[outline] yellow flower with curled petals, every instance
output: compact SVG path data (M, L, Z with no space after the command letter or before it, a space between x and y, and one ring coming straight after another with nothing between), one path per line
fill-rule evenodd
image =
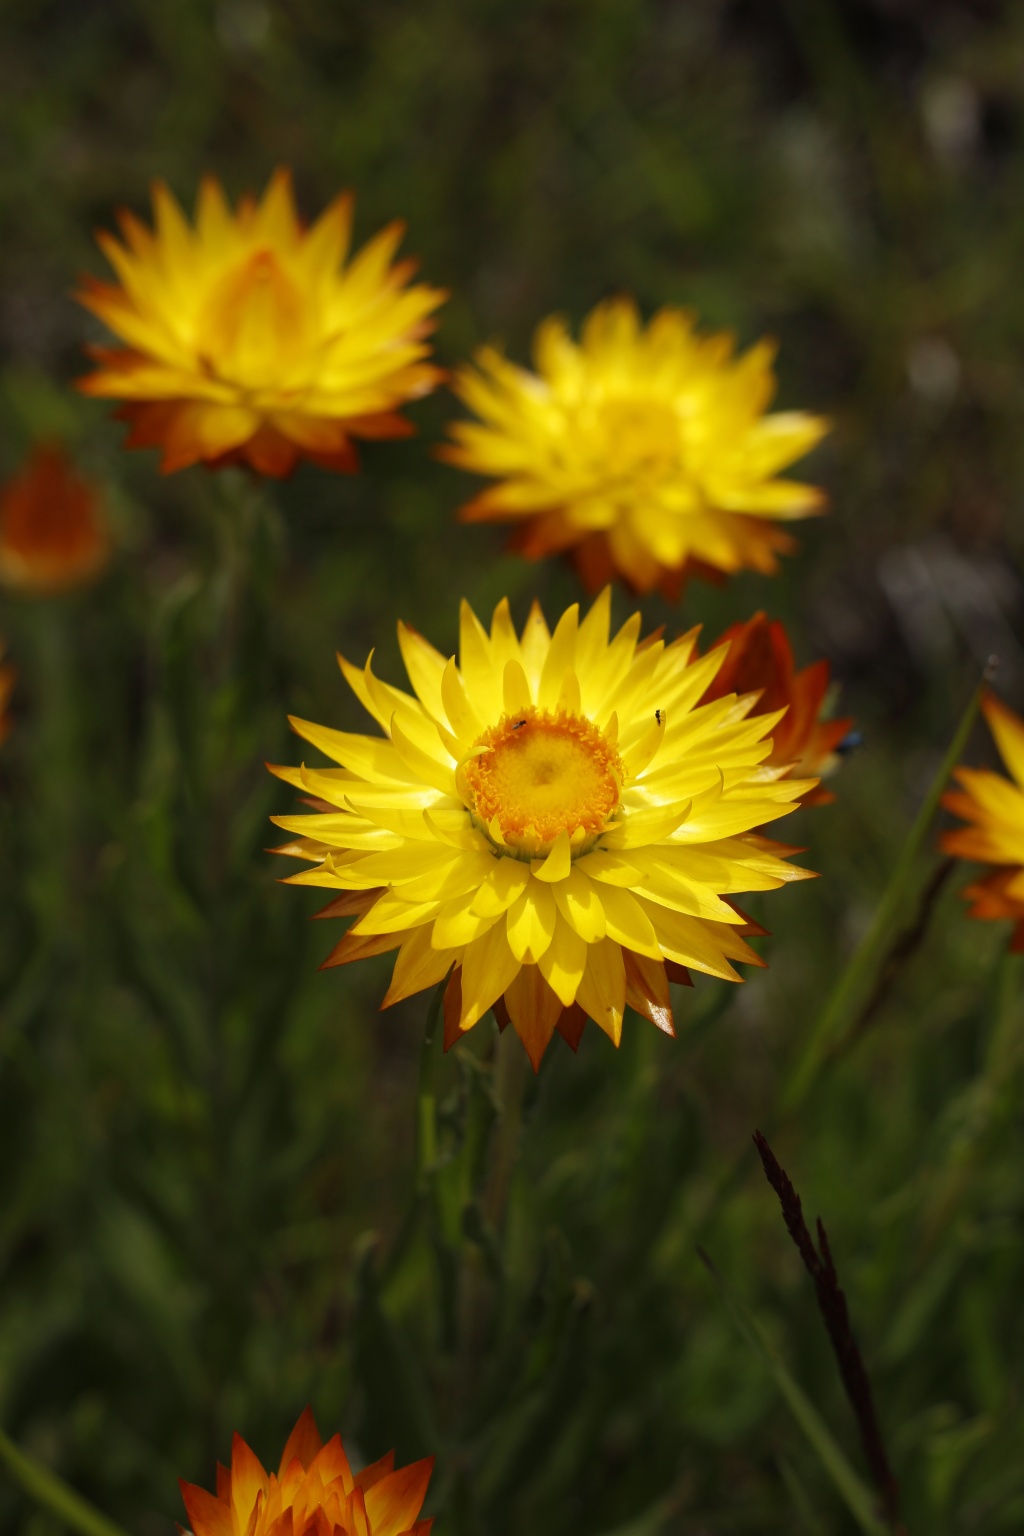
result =
M1024 720L989 692L983 700L981 707L1011 779L991 771L959 767L954 774L962 788L945 793L942 804L969 825L943 833L940 846L950 855L994 866L984 877L965 888L964 897L972 903L970 916L984 920L1011 920L1015 924L1009 948L1015 952L1024 952Z
M87 276L77 297L125 343L122 348L94 347L98 369L78 384L85 393L123 401L119 414L130 422L129 446L158 446L165 473L202 461L210 465L244 462L268 477L288 474L301 456L340 472L357 467L353 439L404 436L412 429L395 408L433 389L442 374L426 360L432 313L445 297L439 289L408 282L415 263L393 261L403 226L391 224L346 264L352 220L352 197L338 197L308 230L297 217L290 176L279 170L258 203L246 196L232 212L217 181L207 177L201 186L193 228L164 184L153 186L154 231L127 212L119 214L123 243L105 232L97 237L120 282L116 285Z
M578 344L557 316L543 321L534 338L534 372L518 367L493 348L484 348L456 377L455 390L480 420L455 423L441 456L464 469L499 480L461 509L464 520L514 523L513 546L533 560L564 550L572 557L591 591L618 574L638 593L658 588L673 599L691 574L718 579L742 569L775 572L778 554L796 546L778 524L820 511L824 498L817 488L777 476L777 472L806 454L828 430L824 418L798 411L765 414L775 392L774 345L764 340L737 358L729 334L699 335L689 312L665 307L644 329L633 301L621 297L599 305L586 321Z
M695 631L669 644L654 636L642 641L638 613L610 638L610 593L606 588L583 619L574 604L551 632L536 604L520 636L504 600L495 610L489 632L463 603L458 661L446 658L415 631L400 624L399 638L413 693L403 692L361 669L339 658L346 681L385 734L351 734L293 718L292 727L338 766L272 769L317 804L314 813L274 818L293 838L281 851L316 865L291 881L337 892L323 915L357 917L326 962L330 966L398 949L386 1006L450 977L444 1001L447 1045L492 1009L515 1026L536 1068L556 1028L574 1045L588 1016L618 1044L627 1003L672 1034L669 979L685 980L687 968L738 981L732 961L762 963L738 933L747 920L727 900L734 893L774 888L806 874L785 862L786 850L751 831L789 812L815 781L792 779L767 762L779 713L747 718L757 696L700 702L726 654L723 648L698 658Z

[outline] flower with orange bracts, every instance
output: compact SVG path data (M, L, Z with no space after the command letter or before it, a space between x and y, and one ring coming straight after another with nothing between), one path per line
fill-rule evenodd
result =
M193 1484L180 1483L193 1536L428 1536L433 1520L419 1520L433 1465L432 1457L395 1470L393 1452L354 1476L338 1434L324 1446L310 1408L306 1409L288 1438L277 1474L268 1474L246 1443L236 1434L233 1442L231 1468L218 1467L216 1496Z
M462 507L466 521L505 521L514 524L513 546L533 560L564 551L570 554L591 591L618 574L640 594L656 588L675 599L690 574L717 580L746 567L770 574L777 569L777 555L796 546L778 524L821 510L822 492L776 474L816 445L828 428L823 418L802 412L765 413L775 392L774 345L764 340L737 358L729 334L697 335L691 314L663 308L644 329L633 301L622 298L599 304L586 321L578 344L558 317L544 320L534 338L534 372L518 367L493 348L484 348L456 377L455 390L480 421L453 424L454 443L440 450L447 461L500 482Z
M751 715L783 712L772 732L772 749L768 762L786 766L798 777L825 777L838 765L837 747L853 726L850 718L822 719L821 713L829 685L830 667L824 659L798 672L795 667L791 646L783 624L759 612L746 622L730 626L715 644L728 646L726 657L704 697L706 702L732 693L756 696ZM834 794L818 785L804 797L803 804L825 804L834 800Z
M10 733L11 722L8 710L15 683L16 675L14 668L8 664L4 664L4 644L0 639L0 745Z
M991 771L959 767L954 774L962 789L949 791L942 797L945 807L969 824L942 834L941 845L945 853L996 867L982 879L966 887L962 895L971 902L970 916L983 920L1009 919L1015 923L1010 947L1013 952L1024 952L1024 721L990 692L982 701L982 710L1011 779Z
M726 654L723 648L699 658L695 631L671 643L641 635L639 613L610 638L610 592L606 588L583 619L573 604L552 632L535 604L520 636L502 600L487 631L464 602L461 613L459 660L447 659L412 628L398 627L412 694L378 680L369 659L362 670L339 657L345 679L384 735L351 734L297 719L292 728L338 766L272 769L314 801L314 813L274 818L294 838L280 851L315 864L290 882L325 887L338 893L321 915L357 917L325 964L337 965L386 951L399 951L384 1007L447 978L444 1035L449 1046L491 1009L512 1022L536 1068L556 1029L575 1047L589 1016L618 1044L627 1003L669 1034L674 1033L668 981L685 979L687 967L738 982L732 962L763 963L736 931L746 921L726 899L733 893L774 888L805 875L785 862L778 845L750 832L787 813L812 786L767 763L778 715L750 716L752 697L701 702Z
M98 489L78 474L59 445L47 444L36 447L19 473L0 491L0 582L32 594L51 594L84 584L96 576L108 560L110 544Z
M426 360L432 313L445 297L439 289L409 282L415 263L392 261L404 228L392 223L346 264L352 215L352 197L338 197L308 230L298 219L289 173L278 171L259 202L245 196L232 213L218 182L207 177L200 190L193 227L163 183L153 186L154 231L126 211L118 215L123 241L101 232L98 240L120 282L113 284L86 277L78 298L126 344L91 349L99 368L78 384L85 393L124 401L119 414L130 423L129 446L159 446L165 473L194 464L247 463L263 476L286 476L302 456L332 470L350 471L358 467L353 439L406 436L413 430L396 408L432 390L442 374Z

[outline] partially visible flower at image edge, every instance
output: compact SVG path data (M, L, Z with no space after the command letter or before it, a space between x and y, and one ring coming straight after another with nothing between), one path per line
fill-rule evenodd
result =
M610 591L606 589L581 621L577 604L566 610L552 634L535 603L520 637L502 600L487 632L465 602L461 609L459 660L447 659L414 630L400 624L398 637L414 696L378 680L369 658L363 670L338 657L345 679L385 736L359 736L293 718L296 732L340 766L271 769L313 801L315 813L273 818L293 839L278 851L315 864L289 881L338 891L321 916L358 918L325 962L327 967L398 949L385 1007L449 977L445 998L446 1046L491 1010L513 1024L536 1068L556 1028L575 1048L589 1016L618 1044L627 1003L670 1035L674 1029L668 982L689 980L689 969L738 982L732 961L764 964L737 931L749 921L726 899L736 892L767 890L807 875L784 861L790 850L752 831L787 813L814 785L767 763L778 713L748 718L754 698L700 702L726 655L723 647L699 659L695 631L672 642L641 637L637 613L610 639Z
M303 457L334 471L351 471L359 467L353 440L408 436L413 429L397 407L432 390L443 375L427 358L433 313L446 295L424 284L409 285L415 262L392 262L404 228L399 222L386 227L347 263L353 200L348 193L334 200L310 229L297 216L290 174L279 169L259 202L246 195L232 211L218 182L209 176L201 184L193 227L163 183L153 186L154 230L127 211L118 213L123 242L102 231L97 238L120 282L114 285L86 275L77 298L125 343L123 348L91 347L98 369L78 383L84 393L123 401L119 414L131 425L128 446L160 447L164 473L202 461L212 466L244 462L263 476L284 477Z
M193 1536L320 1536L429 1536L432 1520L419 1520L433 1465L432 1457L395 1470L393 1452L354 1476L338 1434L324 1446L311 1411L307 1408L294 1428L285 1447L277 1474L268 1474L245 1442L235 1434L230 1469L218 1465L216 1497L198 1486L181 1481L181 1489Z
M34 595L54 594L89 582L101 572L109 557L110 543L100 490L77 472L60 444L46 443L37 445L20 471L0 491L0 584Z
M5 647L4 642L0 638L0 745L10 733L11 727L11 719L9 713L9 706L16 679L15 669L11 665L4 663Z
M788 766L793 776L823 778L834 772L840 760L838 749L852 729L852 718L823 718L830 680L830 666L824 658L798 672L784 624L760 611L747 621L730 626L714 644L729 647L725 659L704 697L705 703L730 693L758 695L750 715L786 711L772 730L772 749L768 763ZM805 805L829 804L836 798L831 791L818 784L802 798Z
M982 710L1011 779L991 771L960 766L953 773L962 789L948 791L943 797L943 806L969 824L941 834L941 848L949 855L998 867L963 890L963 897L972 903L969 916L983 920L1011 920L1014 924L1010 951L1024 953L1024 721L990 692L982 701Z
M738 358L729 334L698 335L692 314L664 307L644 329L633 300L620 298L601 303L587 318L578 344L558 316L540 324L533 345L534 372L514 364L490 346L456 374L454 390L479 419L451 425L454 442L438 450L449 463L499 481L462 507L463 520L514 523L513 546L531 560L566 551L592 592L618 573L639 594L657 588L673 600L693 574L717 581L744 568L771 574L796 543L779 525L823 510L822 491L776 474L812 449L829 429L824 418L797 410L765 414L775 393L774 344L764 339Z

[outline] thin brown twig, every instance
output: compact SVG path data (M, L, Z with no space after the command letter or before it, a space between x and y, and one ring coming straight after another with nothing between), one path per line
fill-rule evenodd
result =
M895 1536L906 1536L899 1517L899 1490L886 1453L868 1375L852 1331L845 1295L841 1289L823 1223L817 1219L817 1248L805 1221L801 1201L790 1179L760 1131L755 1131L753 1138L769 1183L778 1196L786 1226L815 1287L817 1301L838 1365L843 1385L858 1425L864 1453L881 1500L883 1513Z

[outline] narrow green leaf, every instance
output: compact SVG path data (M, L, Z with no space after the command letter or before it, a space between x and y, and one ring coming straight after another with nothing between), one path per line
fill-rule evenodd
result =
M125 1532L72 1489L56 1474L20 1449L0 1429L0 1459L12 1478L35 1503L46 1509L68 1528L85 1536L126 1536Z
M782 1091L778 1111L784 1116L793 1112L803 1102L816 1079L831 1047L840 1039L870 985L912 881L916 865L943 792L967 744L988 680L987 671L971 698L901 850L870 925L829 994L813 1026L801 1056Z
M660 1532L674 1519L678 1516L680 1507L680 1491L676 1488L672 1488L654 1503L633 1518L609 1531L604 1532L602 1536L660 1536Z
M824 1469L830 1477L848 1509L867 1536L885 1536L886 1527L875 1511L875 1500L869 1488L851 1466L813 1405L793 1378L775 1351L764 1329L739 1296L728 1284L705 1252L698 1248L698 1253L741 1335L750 1347L766 1364L776 1384Z

